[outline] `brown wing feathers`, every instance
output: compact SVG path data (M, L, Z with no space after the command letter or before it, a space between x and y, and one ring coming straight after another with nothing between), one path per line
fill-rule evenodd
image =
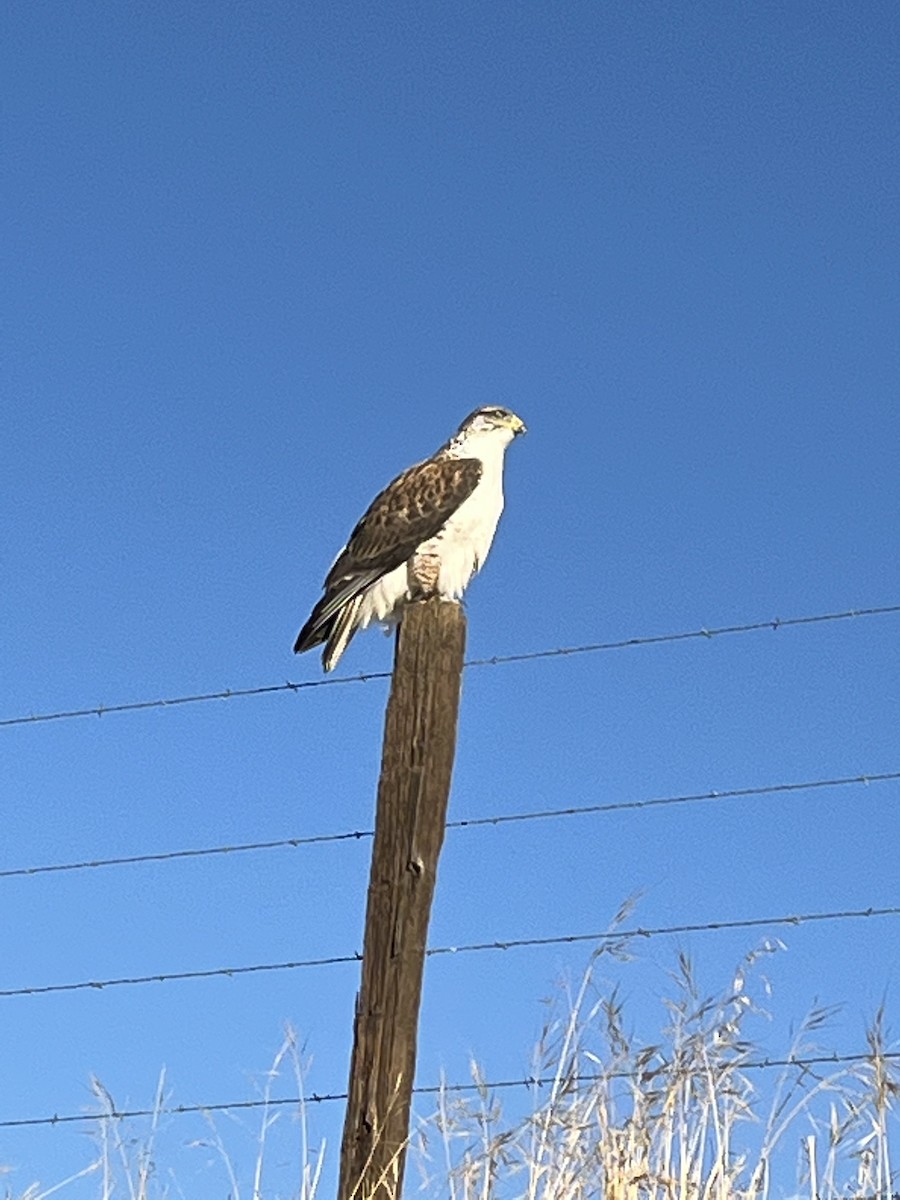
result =
M444 458L425 461L410 468L399 476L377 496L359 522L325 580L325 591L297 638L293 651L300 652L329 639L340 610L371 584L409 559L418 546L437 534L460 505L472 494L481 476L481 463L476 459Z

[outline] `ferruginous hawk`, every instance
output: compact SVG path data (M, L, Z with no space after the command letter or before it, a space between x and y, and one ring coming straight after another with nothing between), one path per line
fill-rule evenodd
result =
M405 470L377 496L354 529L326 577L323 594L295 641L295 654L325 643L322 659L325 672L334 669L355 633L373 623L396 624L407 601L429 595L457 601L486 559L503 507L503 467L505 450L514 437L527 431L524 423L512 410L488 405L468 415L452 438L430 458Z

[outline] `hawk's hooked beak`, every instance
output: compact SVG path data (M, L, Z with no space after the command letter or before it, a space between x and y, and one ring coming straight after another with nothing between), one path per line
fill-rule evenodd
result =
M513 415L509 423L509 426L514 436L522 435L527 433L527 427L524 422L518 416Z

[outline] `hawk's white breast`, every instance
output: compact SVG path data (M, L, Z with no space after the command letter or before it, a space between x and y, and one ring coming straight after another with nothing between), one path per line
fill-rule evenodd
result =
M503 461L506 444L495 439L481 438L462 444L452 452L461 457L478 457L482 463L482 476L476 488L448 520L442 530L433 538L419 546L414 556L435 556L439 562L438 593L444 600L460 599L472 577L483 565L489 551L503 508ZM363 592L359 612L359 629L375 622L392 625L399 619L402 606L409 598L409 563L406 562L371 585Z

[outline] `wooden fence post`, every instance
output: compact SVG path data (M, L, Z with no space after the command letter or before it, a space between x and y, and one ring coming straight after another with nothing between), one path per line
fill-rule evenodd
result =
M357 997L349 1088L340 1163L339 1200L397 1200L402 1186L416 1056L418 1019L427 935L438 859L443 839L455 747L466 629L464 613L458 604L432 598L408 605L398 631L390 695L387 708L365 929L361 987Z

